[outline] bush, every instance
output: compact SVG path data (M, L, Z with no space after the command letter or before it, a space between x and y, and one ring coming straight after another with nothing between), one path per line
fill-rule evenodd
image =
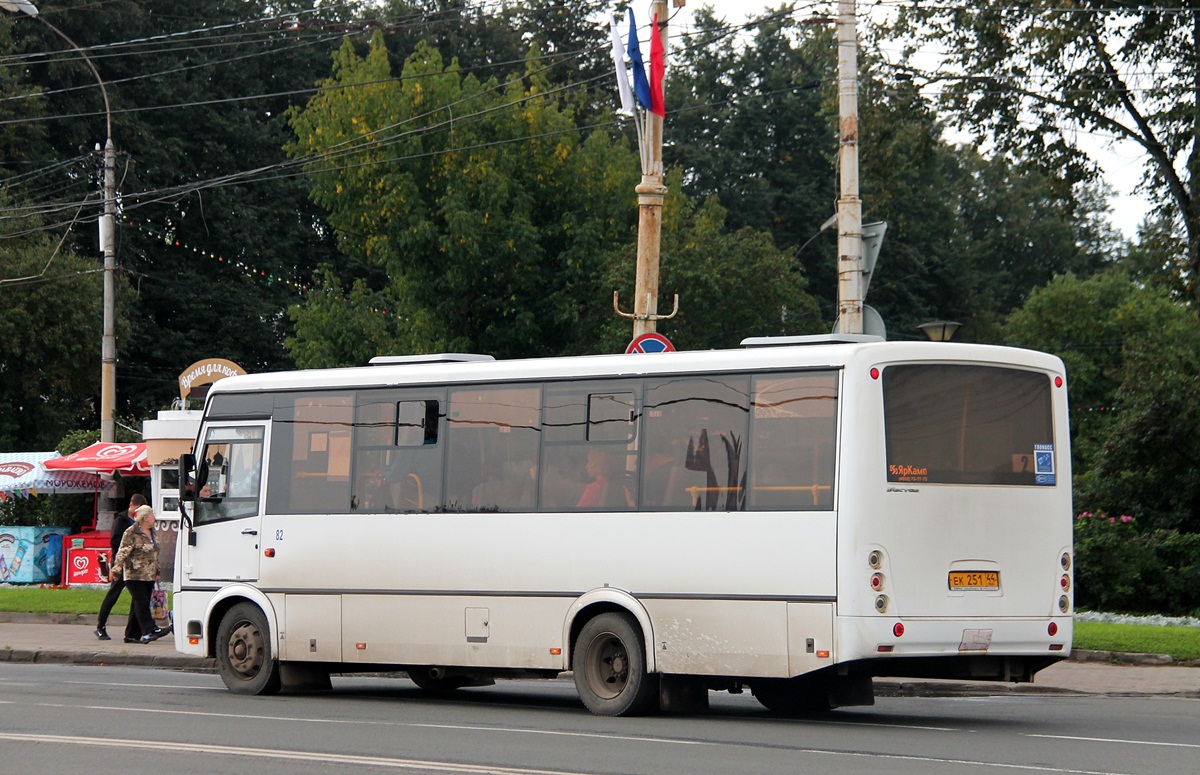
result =
M1130 515L1110 516L1104 513L1082 512L1075 522L1076 582L1075 600L1078 608L1113 612L1142 614L1193 615L1200 609L1200 535L1162 529L1143 534L1138 531L1135 519Z

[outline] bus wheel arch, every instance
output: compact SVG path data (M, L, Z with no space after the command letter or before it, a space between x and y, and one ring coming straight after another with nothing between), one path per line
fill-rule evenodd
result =
M278 635L280 629L274 606L265 595L253 587L236 584L221 589L209 602L204 618L204 631L207 635L206 640L206 650L209 657L216 657L216 637L222 618L235 606L242 603L248 603L259 608L265 617L270 632L271 640L270 644L272 653L278 657L280 650Z
M640 601L625 591L606 587L592 590L579 597L568 611L564 625L563 641L565 669L570 669L573 659L573 650L580 632L589 620L604 613L613 612L623 613L632 617L640 628L643 642L646 646L646 670L652 673L658 672L656 657L653 646L655 642L652 622L648 613Z

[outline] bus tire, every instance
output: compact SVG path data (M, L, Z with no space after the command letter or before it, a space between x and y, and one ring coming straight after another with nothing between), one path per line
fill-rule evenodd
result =
M573 646L572 667L577 691L586 707L594 714L604 716L638 715L647 712L657 700L657 681L647 671L647 660L641 631L634 619L623 613L610 612L600 614L586 623L577 637Z
M788 679L763 679L753 682L750 687L753 695L764 707L773 712L786 715L821 713L832 709L828 696L828 689L824 681L808 681L797 678Z
M231 608L222 618L217 632L216 659L219 674L229 690L237 694L256 695L275 694L282 686L280 666L271 649L269 627L265 614L252 603L239 603Z

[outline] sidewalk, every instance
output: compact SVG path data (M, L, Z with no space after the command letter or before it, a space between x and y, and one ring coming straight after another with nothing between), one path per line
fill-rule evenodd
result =
M1010 692L1055 692L1200 698L1200 667L1144 664L1117 664L1096 659L1107 655L1082 652L1039 673L1032 684L1011 684L971 681L881 678L875 681L877 695L884 696L984 695ZM125 617L111 617L107 629L113 641L98 641L93 634L94 621L91 617L72 620L68 617L0 612L0 662L59 663L93 665L138 665L211 671L215 669L213 660L182 655L175 651L172 636L147 644L125 644L122 639ZM1129 655L1140 662L1155 662L1155 657Z
M134 665L211 670L215 668L213 660L184 655L176 652L172 635L147 644L125 644L123 639L126 616L110 616L106 629L112 640L100 641L94 636L95 618L91 617L70 621L66 616L26 614L0 612L0 662L53 663L92 665Z

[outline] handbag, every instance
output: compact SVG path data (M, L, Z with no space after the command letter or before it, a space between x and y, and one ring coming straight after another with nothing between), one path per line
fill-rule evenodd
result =
M157 624L165 621L169 621L170 617L167 599L167 594L156 581L155 586L151 593L151 614Z

